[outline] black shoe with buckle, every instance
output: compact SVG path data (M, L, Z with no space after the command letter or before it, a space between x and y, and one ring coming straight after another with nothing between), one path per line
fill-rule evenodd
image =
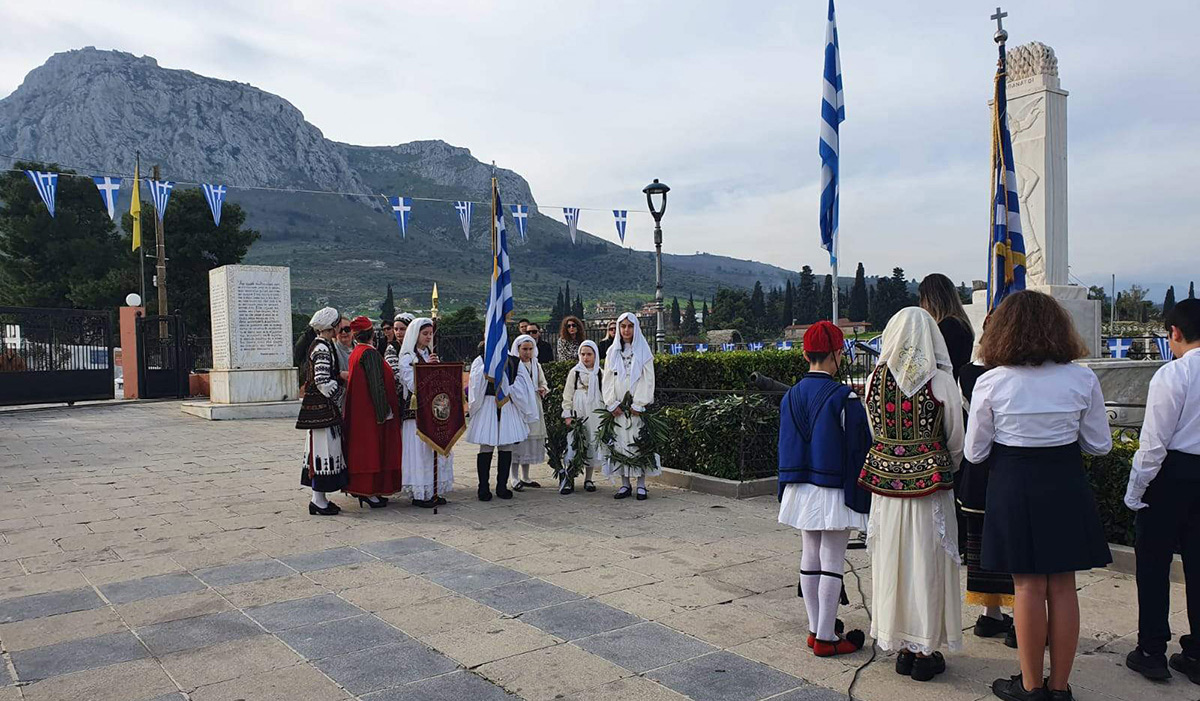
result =
M1011 616L1002 614L1002 618L998 619L985 615L980 615L977 620L974 626L974 635L983 638L990 638L1007 632L1013 629L1013 620Z
M1168 662L1165 653L1151 654L1145 653L1140 646L1127 655L1125 663L1128 668L1137 672L1147 679L1154 681L1166 681L1172 676L1168 668Z
M907 650L901 650L896 657L895 670L898 675L905 676L910 676L913 670L914 664L916 658L915 653Z
M910 676L915 681L925 682L931 680L937 675L944 673L946 669L946 665L944 657L941 652L934 652L926 657L916 657L913 663L912 671Z
M1025 690L1022 675L1018 674L1006 679L998 679L993 682L992 687L994 695L1006 701L1047 701L1049 695L1044 685L1032 690Z
M627 486L622 486L614 495L614 499L624 499L629 497L632 493L632 489Z

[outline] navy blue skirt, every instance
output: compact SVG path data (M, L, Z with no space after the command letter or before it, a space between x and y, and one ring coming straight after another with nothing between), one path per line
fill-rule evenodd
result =
M986 492L986 512L983 531L982 564L985 569L1010 574L1050 574L1085 570L1106 566L1112 559L1090 482L1083 466L1082 454L1077 442L1068 445L1046 448L1025 448L993 445Z

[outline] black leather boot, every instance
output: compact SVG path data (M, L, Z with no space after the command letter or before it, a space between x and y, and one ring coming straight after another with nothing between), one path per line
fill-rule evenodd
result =
M512 460L512 455L511 451L499 451L497 474L496 496L502 499L512 499L513 493L508 486Z
M492 453L488 452L481 452L477 456L478 491L477 496L480 501L486 502L492 500L492 494L489 487Z

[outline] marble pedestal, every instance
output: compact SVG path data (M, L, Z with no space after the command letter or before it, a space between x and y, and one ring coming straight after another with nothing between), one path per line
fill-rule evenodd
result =
M1056 299L1070 315L1075 327L1087 347L1090 358L1099 358L1101 353L1100 346L1102 312L1100 300L1087 299L1087 288L1079 286L1055 285L1029 286L1028 289L1048 294ZM972 304L964 306L972 323L977 344L982 335L987 306L987 290L978 290L973 293Z

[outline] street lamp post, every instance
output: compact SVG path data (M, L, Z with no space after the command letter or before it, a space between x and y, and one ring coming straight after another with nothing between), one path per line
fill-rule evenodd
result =
M654 237L656 266L656 315L655 352L660 353L664 351L665 343L662 254L662 239L661 218L665 212L667 195L670 189L666 184L662 183L656 178L651 184L645 187L643 191L646 195L649 209L655 221ZM653 196L660 195L660 202L656 209Z

